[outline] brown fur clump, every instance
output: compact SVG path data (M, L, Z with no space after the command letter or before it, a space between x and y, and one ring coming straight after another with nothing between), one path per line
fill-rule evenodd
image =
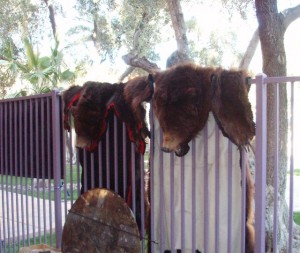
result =
M109 111L113 110L119 119L126 124L130 139L136 143L138 149L143 153L145 146L144 141L146 137L150 136L150 132L147 127L145 120L146 113L142 103L149 100L152 95L152 81L147 77L137 77L125 83L116 84L93 82L86 82L83 87L77 86L73 86L64 92L63 97L65 105L64 111L65 115L65 121L64 125L66 129L70 130L69 120L67 114L70 109L73 116L76 135L76 145L79 147L89 147L90 150L94 148L101 137L106 130L107 124L106 120ZM73 101L75 96L76 101Z
M250 87L246 82L247 73L245 71L237 70L222 70L219 74L212 79L213 92L212 101L212 111L219 126L224 136L229 138L233 143L240 147L248 145L250 141L255 135L255 124L253 120L253 116L250 103L248 99L248 94Z
M168 152L175 151L176 155L181 156L185 155L189 151L188 142L196 136L206 123L211 106L211 97L210 76L214 73L215 69L213 68L204 68L191 64L186 64L184 65L179 65L162 72L159 72L154 75L155 82L154 101L154 110L158 119L164 135L163 139L162 150Z

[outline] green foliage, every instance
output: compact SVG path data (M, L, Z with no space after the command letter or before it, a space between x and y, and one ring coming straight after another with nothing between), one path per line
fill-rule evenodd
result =
M41 36L45 37L48 30L47 27L48 22L44 22L48 17L47 9L43 8L42 1L37 5L37 1L33 1L23 0L4 0L0 6L0 38L13 37L15 42L18 47L21 47L23 43L21 39L22 36L26 36L30 37L32 41L36 42L36 41L41 39Z
M300 212L294 212L294 219L295 223L299 225L300 227Z
M27 80L31 85L31 92L26 91L26 89L23 89L12 95L17 96L23 95L27 93L32 93L36 94L48 92L54 88L58 86L59 83L64 82L69 82L74 80L76 76L74 72L67 68L63 60L63 55L62 51L58 50L59 43L56 40L55 47L51 50L51 54L48 56L40 56L39 53L34 51L33 46L29 39L26 36L23 41L24 41L25 60L21 61L13 51L13 44L12 40L7 40L6 46L2 48L4 59L1 63L1 66L6 66L5 75L9 75L14 77L14 81L18 77Z
M159 55L155 54L155 47L161 40L161 34L160 30L162 25L169 21L168 15L165 12L165 1L161 0L145 0L141 1L135 0L119 1L109 1L101 0L97 1L91 0L77 0L75 6L80 16L85 18L80 20L79 24L69 30L68 35L75 39L73 45L75 45L80 41L85 43L92 42L96 48L99 55L100 62L107 60L114 61L121 51L128 53L134 51L134 53L141 56L145 56L150 60L157 60Z

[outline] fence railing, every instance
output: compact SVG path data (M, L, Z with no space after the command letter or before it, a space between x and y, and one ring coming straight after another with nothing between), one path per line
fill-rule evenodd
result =
M243 154L244 166L240 169L240 153L234 145L224 137L211 116L207 125L197 138L190 143L191 149L185 157L181 158L160 152L162 133L152 111L150 112L152 136L149 151L144 156L137 153L134 144L128 140L125 126L114 116L109 119L107 131L94 153L74 148L74 132L67 133L62 130L62 106L59 94L54 92L44 95L0 101L0 237L1 243L0 252L18 252L19 248L28 245L43 243L60 248L62 229L69 209L81 193L96 187L109 188L117 192L126 200L136 217L141 236L142 252L175 252L180 249L184 252L235 252L244 252L246 245L245 239L246 201L246 168L247 152ZM289 155L289 200L288 240L285 242L288 252L295 252L293 248L294 174L294 141L297 136L294 128L295 122L300 120L295 112L295 87L299 87L300 77L268 77L260 75L250 81L256 84L256 154L255 189L255 253L261 253L266 251L266 223L267 141L267 84L272 83L278 85L287 85L289 97L289 133L288 137ZM274 200L273 253L281 246L277 236L280 224L277 218L280 204L277 200L280 183L278 151L274 151ZM274 123L279 123L279 92L276 88L274 109L277 118ZM149 200L151 209L150 216L147 211L150 206L143 204ZM276 141L275 146L280 147L280 143ZM275 128L278 134L279 128Z
M256 160L255 193L255 228L256 232L255 243L255 252L265 252L267 247L266 242L266 208L273 208L273 229L268 231L273 242L269 247L276 253L279 248L279 244L286 252L294 252L297 242L293 242L294 238L298 238L294 236L294 222L293 218L294 206L294 149L295 134L300 131L295 132L295 118L299 124L299 112L295 114L295 87L300 87L300 76L288 77L271 77L261 74L251 81L256 84ZM272 170L274 194L274 202L273 206L267 206L267 196L266 192L267 186L267 172L268 130L268 111L273 110L274 116L273 118L274 122L270 122L274 128L274 135L270 137L274 139L273 162ZM285 183L280 182L280 170L289 171L289 178L290 184L288 206L288 224L280 224L279 219L279 215L283 216L285 214L279 212L279 196L280 186ZM287 143L282 143L280 132L280 118L285 115L280 115L280 106L284 106L284 102L286 105L287 121L286 126L289 128L284 130L289 133L287 140L286 138ZM278 233L284 233L279 230L279 226L287 226L288 236L288 241L279 242L279 238ZM280 152L284 151L284 147L289 150L288 159L287 163L280 167ZM286 101L280 98L280 86L286 87L288 96ZM268 98L267 89L267 85L274 85L274 90ZM267 100L272 99L275 103L267 108ZM287 181L281 177L281 181ZM298 95L298 105L300 98Z

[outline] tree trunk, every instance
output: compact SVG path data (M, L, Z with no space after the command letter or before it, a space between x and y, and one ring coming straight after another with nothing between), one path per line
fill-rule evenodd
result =
M254 55L256 51L259 40L259 34L258 29L256 29L251 39L244 55L241 61L239 68L244 69L248 69L249 66ZM292 8L289 8L281 12L283 16L285 29L287 29L290 24L294 21L300 17L300 4Z
M48 0L44 0L44 1L48 8L49 12L49 17L52 29L52 32L55 39L57 38L56 29L55 14L53 4L48 2Z
M256 10L259 27L259 32L263 61L263 72L269 76L286 76L286 56L284 46L284 35L286 28L284 20L284 14L278 13L276 0L255 0ZM278 231L277 235L279 252L287 252L288 230L288 211L285 200L286 179L287 169L287 131L288 127L287 108L287 93L285 84L280 84L279 89L279 143L278 186L279 203L278 218ZM266 252L272 252L273 244L273 237L272 232L273 228L274 192L274 156L276 135L275 128L275 112L274 108L276 85L270 83L267 87L267 127L268 131L267 138L267 202L266 225Z
M171 17L173 28L175 32L175 36L177 43L177 49L178 51L187 55L189 51L188 46L188 42L186 34L186 28L181 6L180 4L180 0L167 0L168 9Z

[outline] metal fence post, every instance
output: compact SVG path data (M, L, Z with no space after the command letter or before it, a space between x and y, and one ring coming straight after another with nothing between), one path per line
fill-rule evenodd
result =
M265 204L266 196L266 168L267 146L267 100L266 85L265 80L266 76L265 74L261 74L256 76L255 83L256 81L256 155L256 162L255 185L256 188L255 201L255 253L261 253L265 252L265 210L266 202Z
M61 111L60 104L60 97L57 91L52 91L52 125L53 137L52 135L53 141L53 157L54 189L54 193L55 225L56 247L59 248L61 247L62 225L62 215L61 194L61 156L60 143L61 139L60 134L61 131L60 126L60 109Z

